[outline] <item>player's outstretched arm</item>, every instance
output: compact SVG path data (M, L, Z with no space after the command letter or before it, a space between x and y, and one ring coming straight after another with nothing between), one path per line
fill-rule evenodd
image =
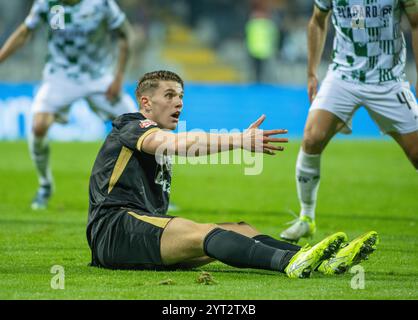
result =
M217 134L201 132L186 132L177 134L162 130L157 131L147 136L142 142L141 146L138 146L140 150L150 154L165 154L192 157L212 154L235 149L244 149L253 152L262 152L267 154L274 155L276 151L282 151L285 149L281 146L277 146L271 143L288 143L288 138L277 138L272 136L288 133L285 129L262 130L259 127L266 117L263 115L246 130L244 132L227 134Z
M33 31L26 26L27 25L23 23L16 29L6 41L4 45L1 47L0 52L0 64L4 61L21 47L24 45L31 35Z
M325 43L328 27L329 11L327 12L321 10L315 6L313 14L309 22L307 35L308 39L308 67L307 71L308 83L308 94L310 102L312 102L316 95L318 86L317 71L318 66L319 66Z

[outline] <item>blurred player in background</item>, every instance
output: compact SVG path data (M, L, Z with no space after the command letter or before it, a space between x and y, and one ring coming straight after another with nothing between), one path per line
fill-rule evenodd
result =
M277 26L273 20L271 2L256 0L251 1L252 7L252 11L248 21L247 21L245 29L246 35L246 46L254 68L254 79L257 83L266 82L266 67L269 60L273 58L278 49L278 42L280 35Z
M113 119L120 114L136 111L135 104L128 94L121 91L124 73L129 53L129 24L124 14L114 0L63 0L59 1L43 0L35 0L30 13L25 20L10 37L0 50L0 64L25 43L41 23L48 24L48 54L46 64L44 68L42 84L34 99L32 108L33 116L32 129L29 140L30 152L39 176L39 188L32 202L31 207L36 210L46 208L49 199L53 191L53 180L49 162L49 145L47 139L47 132L53 122L66 123L69 109L72 103L78 99L85 99L92 110L104 120ZM117 62L115 68L115 47L117 51Z
M406 50L405 40L401 28L401 15L405 12L412 29L412 42L416 64L418 60L418 0L366 0L361 2L353 0L315 0L314 12L308 27L308 94L312 105L306 122L302 146L296 162L296 175L298 196L301 206L300 217L287 229L281 233L281 238L292 241L297 241L302 237L312 236L315 231L315 209L320 177L320 164L321 154L328 143L337 132L351 133L351 119L358 107L363 105L383 132L390 135L401 147L415 168L418 169L418 109L416 100L405 77ZM318 80L316 74L321 58L327 33L328 18L331 14L334 27L336 31L331 66L317 94Z

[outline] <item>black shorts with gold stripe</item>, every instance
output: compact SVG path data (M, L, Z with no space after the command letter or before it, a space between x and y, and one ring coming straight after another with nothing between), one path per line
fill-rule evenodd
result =
M171 269L167 266L163 266L160 250L161 237L164 229L174 216L151 214L125 208L121 208L104 219L98 233L95 238L92 250L94 265L111 269L131 269L142 270L140 269L162 270Z

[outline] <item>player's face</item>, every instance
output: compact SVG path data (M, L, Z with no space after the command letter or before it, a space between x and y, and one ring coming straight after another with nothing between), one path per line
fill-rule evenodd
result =
M177 126L179 119L183 106L183 90L181 84L174 81L161 81L158 88L156 89L150 97L150 102L149 106L151 110L152 120L156 122L160 127L165 129L174 130Z

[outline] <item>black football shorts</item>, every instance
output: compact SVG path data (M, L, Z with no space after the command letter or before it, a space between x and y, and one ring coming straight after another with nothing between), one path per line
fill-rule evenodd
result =
M111 269L139 269L164 270L169 268L164 266L162 262L160 250L161 237L164 229L174 216L151 214L125 208L121 209L104 218L101 222L100 230L97 234L94 240L94 246L92 247L93 265Z

